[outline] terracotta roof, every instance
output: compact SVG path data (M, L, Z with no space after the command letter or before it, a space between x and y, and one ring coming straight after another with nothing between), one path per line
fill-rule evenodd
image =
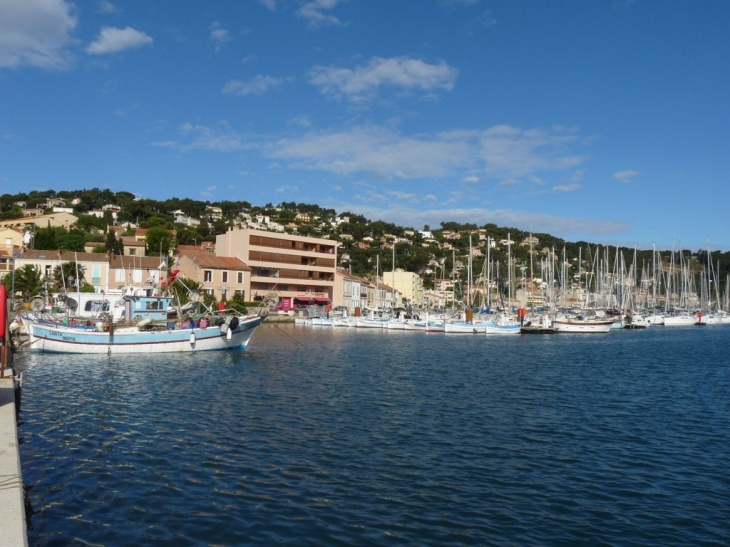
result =
M203 253L206 254L210 254L210 252L198 246L194 245L178 245L176 249L176 254L181 255L185 255L189 256L196 255Z
M146 245L145 241L141 240L137 240L131 236L124 236L120 238L124 246L135 247L145 247Z
M110 262L110 268L115 269L129 268L148 269L158 269L162 261L159 256L148 257L128 256L113 256ZM162 269L166 269L165 265Z
M191 260L195 261L198 266L202 268L238 270L250 271L252 269L237 257L229 257L217 256L207 252L203 253L199 254L187 255Z
M53 259L66 262L70 261L103 262L107 262L109 258L106 253L94 253L67 251L30 249L25 251L17 258L22 259Z

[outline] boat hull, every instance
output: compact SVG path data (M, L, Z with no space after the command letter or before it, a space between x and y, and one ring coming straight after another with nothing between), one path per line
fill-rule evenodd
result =
M583 322L579 321L569 321L553 320L553 328L560 333L608 333L612 330L613 321L587 321Z
M92 331L61 326L32 323L28 325L31 350L43 352L85 354L127 354L183 352L242 349L247 346L255 330L263 322L263 317L243 318L237 327L224 332L224 328L218 326L190 329L170 329L155 331L142 330L137 327L123 327L107 332Z

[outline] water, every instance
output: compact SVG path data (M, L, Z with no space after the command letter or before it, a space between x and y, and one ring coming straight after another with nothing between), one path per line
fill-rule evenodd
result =
M694 545L730 544L730 362L730 327L718 326L621 331L603 335L567 335L500 337L265 325L255 334L248 351L96 358L26 354L21 459L34 510L31 545L447 545Z

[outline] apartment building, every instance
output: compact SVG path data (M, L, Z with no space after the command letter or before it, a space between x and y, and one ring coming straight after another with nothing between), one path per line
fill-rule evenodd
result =
M245 300L250 296L250 268L238 258L232 257L217 256L205 251L191 252L182 251L176 256L174 268L179 270L179 277L190 279L199 283L203 292L213 297L219 301L224 301L237 294Z
M328 304L333 302L337 259L337 246L336 242L325 239L245 228L233 229L216 237L216 256L237 257L251 268L250 279L250 291L252 300L261 300L274 291L281 299L282 309L286 310L293 309L295 305Z
M399 268L391 272L383 272L382 276L385 283L397 290L408 303L419 306L423 304L423 281L419 275L415 273L405 271Z

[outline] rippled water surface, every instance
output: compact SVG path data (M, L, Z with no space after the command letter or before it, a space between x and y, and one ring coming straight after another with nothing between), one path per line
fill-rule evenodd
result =
M730 539L730 327L665 328L586 335L498 337L263 325L246 351L102 358L24 354L19 360L25 368L21 460L35 514L29 538L32 545L368 545L728 545Z

